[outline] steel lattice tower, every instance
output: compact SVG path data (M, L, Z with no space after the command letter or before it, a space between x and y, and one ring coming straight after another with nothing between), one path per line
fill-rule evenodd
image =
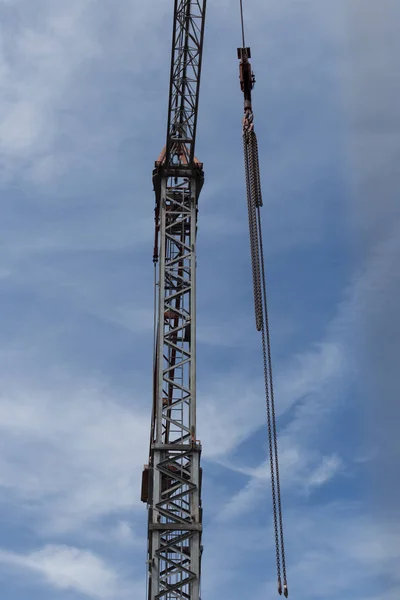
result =
M156 266L156 320L154 366L154 387L149 462L144 471L142 485L142 500L148 504L148 600L200 600L201 542L202 528L200 446L196 436L196 243L198 200L204 180L203 165L194 157L205 18L206 0L175 0L167 136L166 145L155 165L153 179L156 201L154 262Z

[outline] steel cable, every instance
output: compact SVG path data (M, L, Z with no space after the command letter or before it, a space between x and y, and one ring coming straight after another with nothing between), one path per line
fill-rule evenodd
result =
M242 39L243 49L245 46L245 39L244 24L243 9L243 5L242 0L240 0L240 5L241 23L242 35Z

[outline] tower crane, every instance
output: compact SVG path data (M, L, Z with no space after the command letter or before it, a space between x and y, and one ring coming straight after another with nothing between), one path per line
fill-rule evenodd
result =
M197 437L196 418L196 245L198 202L204 179L203 164L195 157L195 148L206 9L206 0L174 0L174 10L166 143L153 169L153 184L155 193L154 284L154 316L153 396L148 464L143 467L141 497L148 510L147 583L147 600L201 600L202 515L202 470L200 465L201 445ZM256 80L250 66L251 51L245 44L242 0L240 0L242 32L242 47L238 49L240 83L244 98L243 141L256 323L257 330L261 332L265 383L278 585L278 593L288 595L285 561L275 413L260 209L262 201L257 142L254 126L251 93Z

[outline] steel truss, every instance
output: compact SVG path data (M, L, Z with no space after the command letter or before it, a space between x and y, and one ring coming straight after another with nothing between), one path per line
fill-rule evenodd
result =
M200 600L201 544L202 529L200 444L196 436L196 242L198 199L204 180L203 166L194 156L205 12L205 1L175 0L167 143L154 167L153 180L156 198L154 263L158 262L157 275L157 321L155 345L153 408L149 460L143 474L142 499L148 506L148 600Z
M189 165L194 163L197 120L204 33L206 0L175 0L174 19L171 59L171 69L166 150L166 161L167 165L181 157Z

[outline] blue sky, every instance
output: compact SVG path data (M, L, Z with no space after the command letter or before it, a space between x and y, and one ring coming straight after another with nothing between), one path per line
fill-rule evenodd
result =
M173 1L103 0L1 0L0 183L1 187L0 326L0 587L4 600L118 600L144 598L146 535L146 510L139 500L141 469L147 458L150 415L152 356L152 256L153 214L152 167L165 141ZM280 446L290 596L298 600L397 600L400 594L399 558L398 407L399 296L399 79L394 76L400 50L396 26L400 10L397 0L290 0L245 1L247 36L257 80L254 102L264 194L263 216ZM203 449L205 525L202 600L251 598L261 600L276 593L260 341L254 325L241 140L242 100L239 87L236 49L240 42L238 2L209 0L198 134L197 155L205 164L206 180L200 199L198 252L198 418Z

